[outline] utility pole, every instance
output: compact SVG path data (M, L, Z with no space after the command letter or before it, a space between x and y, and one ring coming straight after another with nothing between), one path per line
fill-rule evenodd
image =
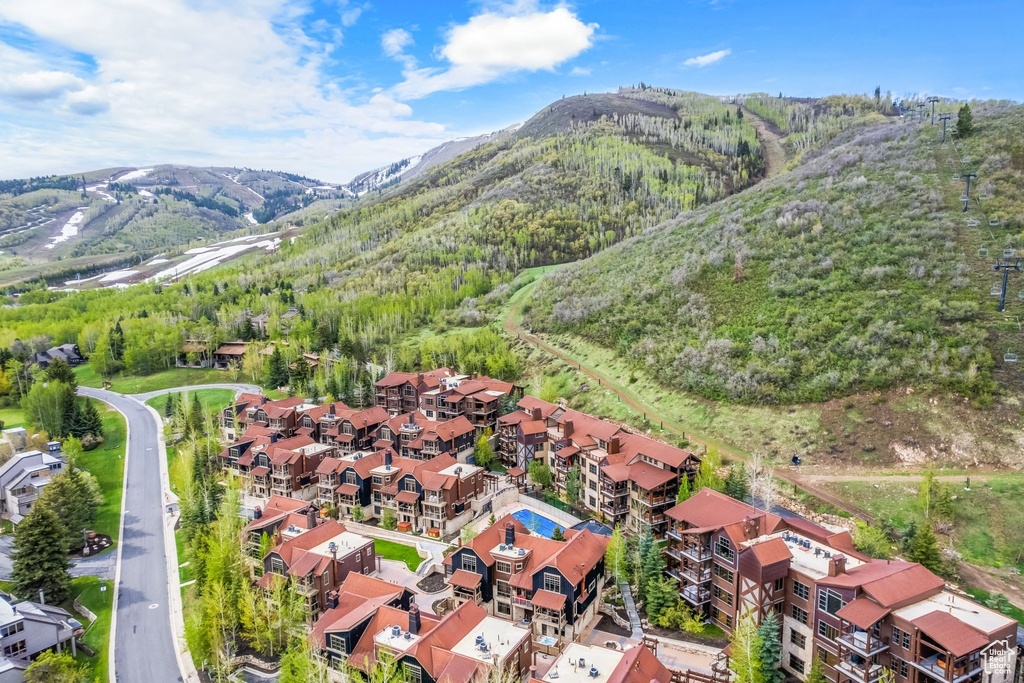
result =
M949 113L941 114L940 113L939 118L942 122L943 127L942 136L942 144L946 144L946 133L947 121L951 120L953 114Z
M964 198L964 203L963 212L967 212L969 207L969 192L971 179L978 179L978 174L974 172L965 172L961 174L962 179L964 179L966 183Z
M935 121L935 107L936 103L940 101L940 98L932 96L934 97L929 97L927 101L931 104L931 124L934 125Z
M1003 270L1002 286L999 304L997 308L997 312L1004 312L1005 304L1009 270L1022 271L1021 258L999 258L993 268L993 270L997 271Z

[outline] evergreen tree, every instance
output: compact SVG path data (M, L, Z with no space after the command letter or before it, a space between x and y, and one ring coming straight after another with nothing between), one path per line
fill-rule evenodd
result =
M168 421L173 417L177 400L177 393L169 393L167 397L164 410L164 416Z
M278 388L288 384L289 376L287 364L279 345L275 344L267 366L267 384L272 388Z
M969 136L973 131L973 115L969 104L965 104L959 109L956 127L956 134L962 138Z
M124 333L119 319L110 335L110 350L113 361L123 361L125 346Z
M53 360L46 370L46 375L47 381L59 381L69 386L73 391L77 390L78 385L76 375L68 363L63 358L58 358Z
M684 472L682 477L680 479L680 483L677 495L677 504L685 501L691 496L693 492L688 474Z
M54 477L46 487L37 502L36 507L45 507L54 512L62 527L65 552L81 548L84 542L83 531L89 529L94 520L97 507L97 501L86 480L83 472L70 466L66 471Z
M744 502L749 495L749 489L747 473L745 464L741 462L736 462L730 469L724 483L724 492L729 496Z
M290 381L293 387L297 390L305 390L309 381L310 375L310 365L304 356L300 355L296 361L291 372Z
M644 593L645 603L645 609L649 621L657 622L666 611L677 606L679 599L678 586L675 580L668 577L659 577L649 582Z
M15 529L12 578L15 592L21 595L36 597L42 589L47 604L58 604L67 599L70 591L71 577L68 571L70 567L66 551L65 530L55 512L45 506L39 506L32 510Z
M88 683L90 679L89 671L83 666L77 664L68 651L60 653L53 651L44 651L33 661L29 664L24 674L24 683Z
M566 500L568 504L574 506L580 501L582 490L582 480L579 462L575 462L571 467L566 477L565 486Z
M917 562L935 573L940 573L942 569L942 559L937 540L930 524L926 522L919 526L916 533L910 544L908 559L913 562Z
M776 614L772 611L763 619L758 631L758 636L761 641L761 667L764 683L782 683L785 678L785 672L781 669L782 655L782 647L780 639L780 626Z
M551 539L558 541L564 541L565 539L563 531L561 527L556 525L552 533Z
M94 401L90 399L85 399L80 408L80 413L79 417L82 435L90 435L97 440L101 440L104 435L104 430L101 416Z
M193 436L197 436L203 434L203 427L205 419L205 412L203 406L199 397L198 392L192 394L191 406L189 410L189 423L190 431Z

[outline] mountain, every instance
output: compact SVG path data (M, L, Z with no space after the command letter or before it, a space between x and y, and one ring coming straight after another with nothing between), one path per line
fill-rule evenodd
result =
M513 126L505 130L473 137L460 138L446 142L429 150L421 155L405 158L388 165L359 174L345 185L346 189L356 196L360 196L395 185L401 181L408 181L439 164L446 162L461 154L469 151L484 143L494 140L497 136L514 131L518 126Z

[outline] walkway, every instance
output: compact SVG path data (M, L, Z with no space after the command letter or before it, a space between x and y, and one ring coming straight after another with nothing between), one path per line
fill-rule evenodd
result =
M215 383L217 384L196 385L184 387L177 387L130 395L135 399L144 402L156 396L172 393L180 393L206 389L228 389L233 390L237 393L251 393L262 394L263 390L259 387L254 385L241 383Z
M628 616L632 633L631 638L638 640L642 640L644 635L641 624L640 618L635 605L629 584L625 582L620 584L620 591L623 599L624 607Z

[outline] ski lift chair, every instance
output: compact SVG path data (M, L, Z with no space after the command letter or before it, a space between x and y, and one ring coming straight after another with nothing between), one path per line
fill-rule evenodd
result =
M978 250L978 256L982 258L987 258L989 254L989 251L987 247L982 246Z
M1004 362L1009 363L1018 363L1018 355L1012 351L1008 350L1003 357Z
M990 294L994 296L1001 296L1002 288L1000 284L997 283L992 285L990 289Z

